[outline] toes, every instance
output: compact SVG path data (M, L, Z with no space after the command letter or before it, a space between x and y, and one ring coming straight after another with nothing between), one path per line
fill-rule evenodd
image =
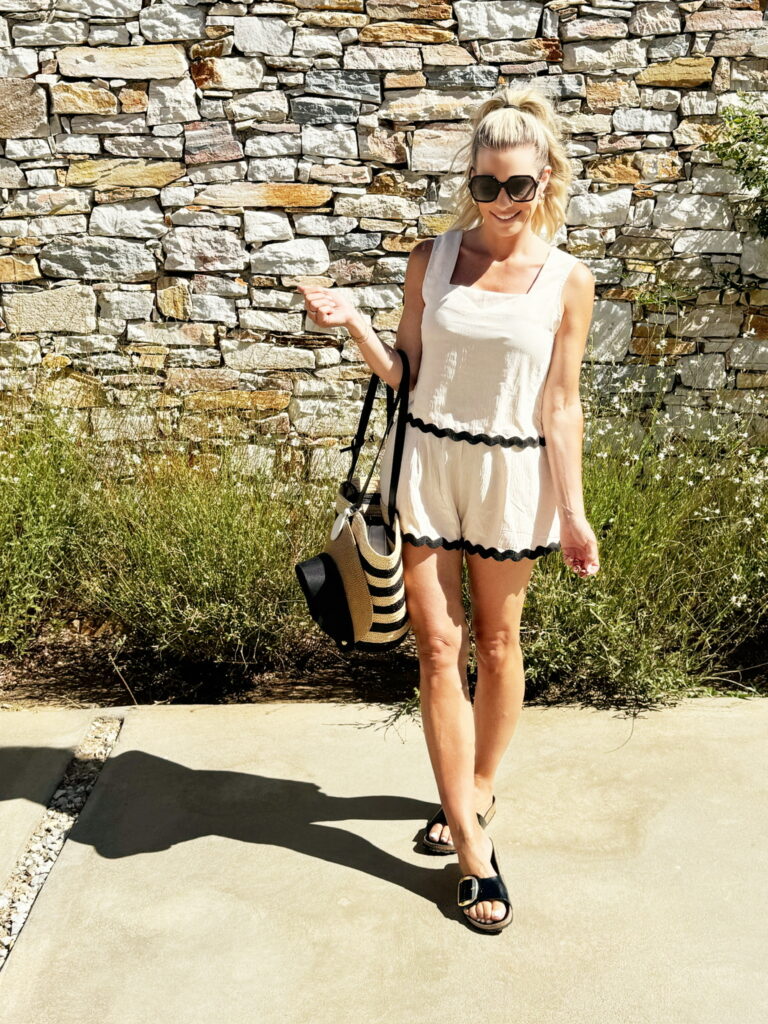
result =
M466 914L483 923L490 923L502 920L506 915L506 906L496 901L491 902L482 902L471 907L464 911Z
M429 833L429 838L434 842L450 843L451 841L449 829L445 826L435 825L433 831Z

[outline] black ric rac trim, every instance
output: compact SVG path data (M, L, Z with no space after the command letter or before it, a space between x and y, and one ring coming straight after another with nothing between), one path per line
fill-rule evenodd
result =
M497 444L502 447L528 447L545 446L545 438L541 436L522 438L516 436L508 437L501 435L490 435L486 433L474 434L464 430L457 431L446 427L440 427L435 424L414 416L410 411L406 416L406 421L424 432L433 434L440 437L446 436L458 441L463 440L473 444L483 443L489 445Z
M401 536L403 540L416 546L426 545L431 548L442 547L446 549L462 549L471 554L478 554L485 558L492 558L498 561L509 559L516 561L526 558L534 559L561 549L561 542L553 542L548 545L539 545L534 548L523 549L519 551L511 550L504 550L473 543L463 538L448 540L442 537L434 538L426 536L416 537L413 533L403 532Z

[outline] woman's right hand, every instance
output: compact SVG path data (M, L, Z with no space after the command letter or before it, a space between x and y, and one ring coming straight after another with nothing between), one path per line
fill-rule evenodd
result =
M320 327L344 326L348 328L360 319L361 315L358 309L346 299L333 290L312 285L298 285L296 289L302 292L305 302L305 309L312 320Z

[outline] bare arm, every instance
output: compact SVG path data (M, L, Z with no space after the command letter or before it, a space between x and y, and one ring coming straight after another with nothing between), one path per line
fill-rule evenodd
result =
M416 244L409 254L405 276L403 309L399 323L394 349L403 350L408 358L410 369L410 391L415 385L421 361L421 327L424 304L422 294L422 286L433 242L431 238ZM399 356L395 355L391 346L383 344L369 327L368 319L359 316L347 327L358 346L362 355L372 371L394 389L398 388L402 373L402 364Z
M555 337L552 356L542 398L542 422L558 511L563 522L585 519L582 485L583 414L580 400L579 385L581 366L593 313L595 290L594 276L587 266L580 262L573 268L565 282L563 293L563 317Z

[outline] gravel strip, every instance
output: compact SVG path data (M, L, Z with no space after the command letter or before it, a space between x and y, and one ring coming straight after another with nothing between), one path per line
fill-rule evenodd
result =
M3 966L58 855L119 735L123 719L115 716L102 716L93 720L85 736L75 751L58 787L52 796L44 815L20 856L4 889L0 891L0 971Z

